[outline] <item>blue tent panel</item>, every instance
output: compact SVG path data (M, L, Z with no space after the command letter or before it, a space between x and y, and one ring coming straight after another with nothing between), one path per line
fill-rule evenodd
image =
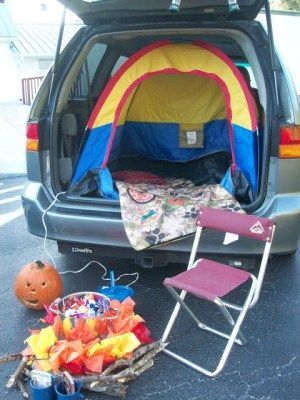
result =
M218 151L230 151L230 146L227 120L218 120L204 124L204 141L203 148L180 148L179 143L179 124L173 123L154 123L126 122L124 126L118 126L110 154L110 160L127 155L141 155L151 159L179 162L184 162L199 158ZM118 195L113 184L113 180L108 168L101 170L101 166L108 150L108 145L111 129L111 123L94 129L90 133L78 162L70 187L71 192L75 186L80 187L80 194L86 194L92 188L98 185L99 193L105 198L117 199ZM253 132L233 124L233 141L237 166L243 173L252 186L254 193L257 193L257 137ZM85 180L90 172L97 176L97 182L94 186L79 184ZM230 180L223 180L224 187L229 185Z
M233 134L234 139L233 141L236 163L236 164L243 173L251 185L254 193L257 193L258 185L258 156L257 152L258 148L258 138L256 134L251 131L244 128L240 126L233 125L234 135Z
M103 126L92 129L89 133L89 135L85 145L77 163L70 187L77 185L86 175L88 171L99 170L100 167L104 159L111 131L111 123Z
M124 131L122 135L121 148L121 155L126 155L135 154L142 155L151 159L179 162L184 162L199 158L210 153L220 151L226 151L230 152L230 145L228 131L228 125L227 120L218 120L204 124L204 141L203 148L186 148L180 147L180 125L176 123L159 123L137 122L126 122L124 126Z

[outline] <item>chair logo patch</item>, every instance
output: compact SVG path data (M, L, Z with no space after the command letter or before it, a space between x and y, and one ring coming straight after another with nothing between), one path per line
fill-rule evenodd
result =
M252 233L259 234L263 234L264 230L263 226L261 224L258 220L251 228L250 226L250 230Z

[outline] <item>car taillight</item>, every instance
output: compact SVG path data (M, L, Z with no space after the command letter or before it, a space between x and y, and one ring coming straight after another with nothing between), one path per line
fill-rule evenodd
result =
M280 132L279 156L281 158L299 158L300 156L300 126L298 125L290 125L288 126L282 126Z
M38 151L39 139L38 127L38 123L34 122L29 122L28 124L27 122L26 135L27 139L26 144L26 149L30 151Z

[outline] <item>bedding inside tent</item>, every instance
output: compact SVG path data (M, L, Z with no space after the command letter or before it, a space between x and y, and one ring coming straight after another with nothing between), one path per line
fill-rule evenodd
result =
M237 197L242 193L242 201L251 202L257 193L258 178L257 157L257 122L254 102L249 90L241 74L230 59L216 47L203 42L175 43L165 40L143 48L129 58L111 79L99 99L88 122L85 138L69 188L67 193L85 196L97 192L102 198L119 199L119 193L113 177L120 177L120 172L139 171L150 173L163 178L183 178L191 181L196 185L219 183Z

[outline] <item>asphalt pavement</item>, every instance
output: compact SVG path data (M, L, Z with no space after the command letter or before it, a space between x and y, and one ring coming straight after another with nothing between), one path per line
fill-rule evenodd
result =
M210 379L186 367L163 354L158 355L152 368L129 385L127 399L180 400L232 400L298 400L300 396L299 330L300 272L299 267L300 251L293 256L273 257L269 263L259 303L248 315L242 331L248 340L246 347L236 346L233 351L223 372L218 378ZM24 341L29 335L28 329L41 327L39 318L43 316L43 312L32 311L20 304L14 296L13 287L15 276L23 265L35 259L47 260L43 247L43 239L30 235L27 231L19 195L25 182L24 178L2 179L0 183L0 247L1 255L0 282L1 326L0 355L17 352L24 348ZM103 262L109 269L113 268L117 276L124 272L140 271L140 278L134 286L136 306L136 310L146 321L155 339L160 338L175 303L162 284L164 278L183 270L184 265L174 264L149 270L142 269L129 260L106 259L99 257L98 261ZM169 348L179 352L193 361L214 368L219 352L223 350L225 344L224 340L198 330L194 324L181 312L170 340ZM95 264L78 275L69 274L63 276L64 294L85 290L95 290L101 283L102 272ZM92 259L82 255L68 256L59 255L55 242L48 241L47 248L53 255L60 270L79 269ZM4 384L16 367L15 363L0 365L0 399L14 400L22 398L20 394L15 388L5 393ZM204 322L214 321L216 327L223 328L220 315L213 319L213 308L208 304L201 303L198 311ZM199 304L190 297L189 302L194 307ZM87 400L105 397L88 395Z

